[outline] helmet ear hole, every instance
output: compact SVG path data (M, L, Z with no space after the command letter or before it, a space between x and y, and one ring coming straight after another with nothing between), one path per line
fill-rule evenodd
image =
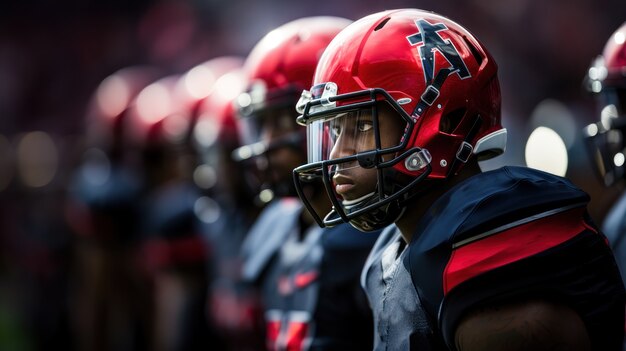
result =
M391 18L389 17L387 17L387 18L383 20L383 21L378 24L374 30L375 31L377 31L383 28Z
M444 133L449 134L453 134L454 132L461 123L466 113L466 108L459 108L448 113L442 116L440 120L439 130Z
M475 45L465 37L462 37L469 48L473 56L476 60L478 64L478 66L481 66L484 59L484 56L483 56Z

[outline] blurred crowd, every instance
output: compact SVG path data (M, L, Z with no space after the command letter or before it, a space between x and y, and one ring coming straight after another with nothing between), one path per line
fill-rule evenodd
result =
M283 0L91 1L38 1L0 4L0 350L173 350L226 349L229 326L250 331L237 349L253 349L264 341L256 340L258 295L234 285L241 269L238 256L247 231L272 194L264 191L264 167L241 153L256 151L238 147L258 140L259 135L246 135L232 102L245 88L243 69L245 59L258 41L274 28L302 16L329 15L353 19L388 8L418 7L435 11L462 22L485 43L499 64L503 105L503 125L510 131L506 155L482 165L487 168L502 165L543 165L530 150L531 135L539 126L553 129L564 146L560 172L591 194L590 215L600 223L621 191L623 183L607 188L594 175L579 132L597 118L592 99L581 86L593 58L600 53L610 34L624 22L626 3L622 0L533 1L529 0L409 1L320 1L308 3Z

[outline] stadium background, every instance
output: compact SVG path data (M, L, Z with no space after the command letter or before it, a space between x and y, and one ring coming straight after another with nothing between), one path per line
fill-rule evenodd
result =
M181 73L210 58L225 55L245 56L257 41L270 30L295 18L316 15L332 15L355 19L383 9L414 7L433 10L460 22L471 31L489 48L499 65L503 100L503 123L509 130L509 143L506 155L489 163L486 168L504 164L526 165L527 140L536 127L549 127L559 135L559 139L539 148L547 159L546 167L564 164L563 156L552 152L560 142L567 151L566 175L592 195L591 214L599 223L622 187L604 188L595 177L580 138L581 128L596 119L592 99L582 90L582 80L593 58L600 53L608 37L626 18L626 3L622 0L506 0L426 1L320 0L309 2L289 0L182 0L178 1L122 0L32 0L0 3L0 349L30 350L35 348L33 340L44 335L53 346L69 346L71 335L65 323L64 306L67 296L68 251L72 238L65 224L62 204L69 177L80 156L78 152L85 125L84 117L89 98L102 80L117 69L136 64L156 65L171 73Z

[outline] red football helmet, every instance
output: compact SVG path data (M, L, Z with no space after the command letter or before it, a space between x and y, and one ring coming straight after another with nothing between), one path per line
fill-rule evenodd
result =
M142 89L161 76L159 70L150 66L132 66L118 70L107 77L100 83L91 100L87 111L86 132L88 143L98 147L103 147L109 152L118 152L128 144L129 122L129 112L132 108L135 99Z
M178 143L187 142L198 116L198 109L202 101L219 89L216 83L221 76L234 69L241 67L243 60L238 57L225 56L212 59L194 67L183 74L174 74L158 79L147 86L138 94L131 112L133 137L138 141L142 142L160 140L167 142Z
M309 163L294 170L294 180L300 196L310 212L314 212L301 187L302 181L321 175L334 209L323 219L316 213L316 219L321 226L333 226L345 220L362 231L373 230L394 222L404 210L406 200L420 191L419 185L423 179L444 179L455 175L471 157L490 158L505 151L506 131L501 124L499 87L496 62L480 42L462 26L435 13L414 9L402 9L380 12L360 19L338 34L325 51L318 64L311 91L304 91L297 107L301 114L297 121L307 126ZM344 199L337 191L333 177L338 169L356 167L377 169L377 183L370 193L360 195L355 199ZM352 140L369 135L368 149L353 143L350 154L337 155L332 146L353 133ZM395 121L395 126L381 133L379 116L383 114Z
M201 102L198 113L198 119L193 133L194 137L194 143L203 161L194 172L194 179L199 187L216 197L227 197L239 201L249 201L252 190L248 184L250 171L232 159L231 154L234 149L240 146L240 135L233 101L245 88L244 74L241 69L235 69L225 74L219 78L216 84L218 89ZM230 205L234 205L235 201L231 201Z
M302 91L310 86L318 60L325 48L337 33L352 22L344 18L319 16L303 18L289 22L271 31L258 42L247 57L244 67L249 83L246 93L239 97L237 101L241 116L255 115L265 109L288 106L292 107Z
M303 18L292 21L273 30L260 40L250 53L244 65L247 76L248 86L245 92L238 97L236 101L242 124L242 138L246 145L235 152L235 157L241 160L262 155L268 156L269 152L289 148L297 151L301 155L301 164L306 157L305 129L295 123L296 112L294 108L302 90L310 87L317 62L326 46L337 33L352 22L344 18L319 16ZM268 165L258 162L261 168L273 169L273 174L287 174L283 176L268 177L269 187L273 192L285 195L296 195L290 175L293 165L284 172L276 170L286 168L281 164Z
M613 184L625 176L624 168L626 149L625 137L626 129L626 22L618 30L614 32L604 47L602 55L596 58L589 69L586 79L587 89L596 96L597 105L600 112L600 121L586 127L584 131L596 167L606 186Z

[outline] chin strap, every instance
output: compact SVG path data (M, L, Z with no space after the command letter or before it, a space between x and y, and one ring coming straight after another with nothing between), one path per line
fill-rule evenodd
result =
M477 115L472 126L459 147L446 176L447 178L456 172L457 167L460 161L463 165L468 161L471 156L473 152L473 147L470 142L475 137L479 130L482 124L482 117L479 115Z
M453 71L449 68L441 68L438 72L435 78L425 89L420 98L420 100L413 111L411 115L413 117L417 117L422 116L435 101L439 96L441 87L446 79Z

